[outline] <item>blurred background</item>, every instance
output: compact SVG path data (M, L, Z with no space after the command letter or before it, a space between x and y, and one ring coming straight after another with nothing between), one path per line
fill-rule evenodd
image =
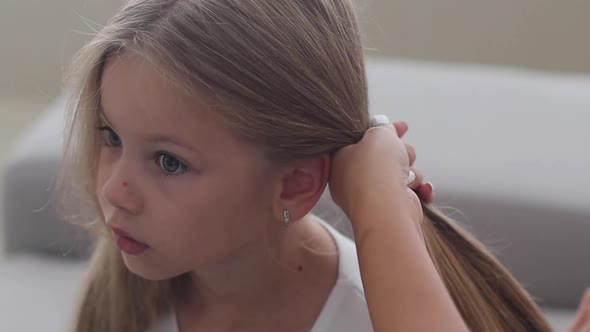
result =
M588 41L590 1L582 0L555 1L551 0L506 0L484 1L450 0L361 0L357 0L367 53L373 55L455 62L464 62L523 67L555 71L590 72L590 45ZM0 79L0 162L11 142L60 92L64 72L74 52L90 39L92 31L105 23L121 4L121 0L2 0L0 4L0 40L1 44Z
M511 160L504 164L492 164L492 168L527 179L526 183L510 189L512 193L522 193L519 199L548 191L542 183L554 183L564 186L554 190L556 195L569 194L573 197L551 215L538 208L537 212L558 220L571 208L572 234L580 234L580 220L588 220L588 205L587 194L578 184L580 173L567 167L587 168L590 164L588 157L580 157L587 149L588 125L576 120L579 116L588 120L590 88L590 0L505 0L483 1L455 0L356 0L367 55L398 62L377 63L373 67L373 80L381 79L378 73L389 73L405 82L394 88L402 101L406 92L429 88L433 105L455 98L443 86L459 81L465 93L457 94L456 103L449 106L448 110L471 107L484 109L495 96L486 88L492 85L505 96L514 97L499 106L507 112L522 105L547 106L546 112L537 114L508 115L521 121L511 129L515 137L544 133L553 119L563 119L576 130L562 129L566 162L545 163L552 172L524 168L519 159L523 150L515 151ZM93 30L100 29L122 4L121 0L1 0L0 9L0 175L9 152L14 153L16 143L62 92L64 74L73 55L92 36ZM443 161L450 158L447 152L434 149L428 153L416 135L419 155L428 174L432 174L443 188L455 188L462 179L453 178L457 165L450 163L428 170L428 161ZM523 271L516 262L512 266L519 276L539 275L546 272L535 268L546 267L542 262L528 264L529 252L517 245L521 242L536 241L545 247L544 240L536 240L526 225L518 229L507 229L508 233L528 234L514 240ZM472 185L482 187L486 178L491 192L507 188L503 175L488 173L485 178L475 173L479 166L470 168L468 158L462 176L473 174ZM459 198L461 193L455 193L451 205L460 207L467 214L473 211L507 211L518 221L531 213L507 209L503 205L481 208L476 204L461 206ZM405 110L410 124L419 122L420 111L429 107L413 103L422 96L407 94L409 103L380 105ZM585 284L590 285L590 280L581 275L573 277L575 286L563 301L557 294L552 305L566 307L570 310ZM470 125L494 120L495 115L457 114L459 118L467 119L460 129L463 133L476 135L481 129ZM472 68L483 68L481 81L463 72L456 74L456 68ZM571 248L571 253L577 255L588 248L582 244L587 236L580 236ZM479 142L472 150L473 155L496 148L492 143ZM452 144L461 144L467 136L452 137L447 129L437 137L447 137ZM483 98L470 106L460 98L473 92ZM540 141L532 139L519 141L523 149L533 149ZM548 257L570 238L565 235L551 249L547 246ZM570 174L576 181L563 183L559 181L561 173ZM427 133L437 130L435 126L421 121L423 131ZM374 92L372 97L387 99L391 91ZM3 230L0 226L0 270L2 266ZM564 91L561 97L546 97L546 91ZM561 108L575 110L569 115L556 115ZM547 121L536 132L533 124L537 120ZM581 187L588 187L588 175L583 175ZM529 161L534 164L543 157L539 154ZM429 116L443 123L446 117ZM7 273L0 273L0 287ZM481 90L470 89L474 81ZM557 262L565 260L559 256L551 257ZM452 67L435 67L438 62ZM494 163L493 159L480 163L484 165ZM567 285L572 280L564 279L559 282ZM0 189L6 179L0 176ZM542 288L539 283L530 283L535 287ZM590 253L584 256L590 263ZM556 233L548 230L547 237Z
M590 2L585 0L554 1L550 0L506 0L484 1L450 0L361 0L358 4L367 53L375 55L419 59L515 66L555 71L590 72L590 45L588 41ZM2 48L0 66L0 162L9 145L23 128L60 93L64 72L74 52L91 37L92 30L103 25L121 4L121 0L2 0L0 4L0 40Z

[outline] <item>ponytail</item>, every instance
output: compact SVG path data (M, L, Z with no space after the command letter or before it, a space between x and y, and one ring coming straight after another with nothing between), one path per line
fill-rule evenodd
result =
M551 331L550 326L540 310L531 297L498 260L478 241L470 234L458 226L455 221L446 216L434 207L423 202L424 221L422 227L423 233L428 251L440 276L449 291L454 302L467 325L473 331L515 331L540 332Z

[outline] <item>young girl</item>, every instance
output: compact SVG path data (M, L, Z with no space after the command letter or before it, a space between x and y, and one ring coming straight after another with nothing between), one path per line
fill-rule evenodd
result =
M69 131L65 153L67 174L80 194L88 199L95 219L88 226L100 236L93 255L73 329L77 332L300 331L388 331L397 330L550 331L547 323L530 297L480 243L435 209L406 188L410 156L390 125L370 129L365 72L357 23L350 0L130 0L79 54L73 65ZM329 181L334 200L353 222L356 244L310 213ZM428 198L432 187L421 184L420 173L412 187Z

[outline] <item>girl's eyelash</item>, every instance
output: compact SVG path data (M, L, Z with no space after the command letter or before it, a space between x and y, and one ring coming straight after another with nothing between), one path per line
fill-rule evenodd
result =
M176 176L181 175L185 173L190 170L190 167L180 158L171 153L163 151L159 151L155 153L154 160L160 169L163 171L164 175L169 176ZM163 156L175 159L176 161L180 163L180 167L181 169L182 170L177 173L172 173L168 172L162 168L160 158L165 157Z
M120 147L121 145L120 139L119 137L110 126L103 125L97 127L97 130L102 133L108 133L105 135L103 134L104 136L102 140L104 145L108 147ZM114 143L110 140L114 137L118 142Z
M100 132L114 132L112 128L109 126L104 125L96 127L96 129Z

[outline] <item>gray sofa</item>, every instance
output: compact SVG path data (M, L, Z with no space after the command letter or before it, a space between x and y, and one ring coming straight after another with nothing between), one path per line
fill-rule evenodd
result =
M418 164L436 187L437 203L491 248L518 279L536 298L557 331L565 331L572 319L580 297L590 284L590 196L586 192L590 182L590 124L590 76L535 72L518 69L405 61L371 58L367 63L372 114L387 114L392 119L404 119L411 125L407 140L413 143L418 152ZM77 228L63 222L55 212L52 188L57 165L61 155L63 101L57 101L15 145L6 165L0 196L6 257L0 262L0 331L66 331L85 269L89 237ZM350 226L326 193L314 211L346 233L350 233Z

